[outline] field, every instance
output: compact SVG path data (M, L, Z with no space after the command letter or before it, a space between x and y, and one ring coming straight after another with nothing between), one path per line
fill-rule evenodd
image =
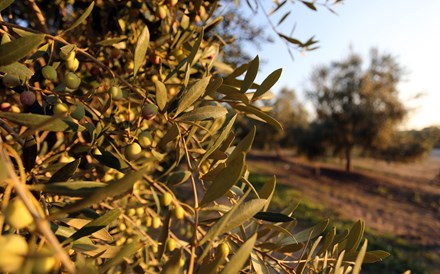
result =
M276 174L279 187L273 202L275 208L282 208L293 203L301 203L296 212L297 218L304 223L309 224L330 217L339 229L345 229L349 223L361 219L365 220L368 230L367 236L370 242L370 249L385 249L393 255L381 264L366 267L369 273L402 273L410 268L413 273L436 273L440 267L440 156L433 156L420 162L408 164L390 164L380 161L358 158L353 159L353 174L347 175L343 170L343 162L338 159L316 162L311 162L294 156L285 150L279 158L275 153L254 151L248 157L248 163L252 172L251 182L263 183L270 176Z

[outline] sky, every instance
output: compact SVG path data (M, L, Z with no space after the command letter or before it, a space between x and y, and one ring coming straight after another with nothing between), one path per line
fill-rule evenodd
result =
M426 0L422 1L410 0L371 0L367 1L355 0L344 0L344 2L332 7L337 15L320 6L317 12L310 10L298 1L291 5L292 13L287 20L283 22L279 29L283 33L289 34L296 23L293 37L305 41L313 35L319 42L320 49L314 51L302 53L294 51L295 60L291 60L285 45L269 28L268 33L276 42L263 44L261 49L249 47L248 52L252 55L258 54L266 63L261 65L260 72L257 81L261 81L274 70L278 68L283 68L283 73L279 81L272 89L276 93L283 87L293 88L301 100L307 104L304 94L308 79L314 67L343 59L347 56L351 47L354 52L361 54L367 63L371 47L377 47L380 52L393 54L406 72L405 79L399 86L400 98L410 110L409 116L400 128L405 129L419 129L432 125L440 125L440 86L437 81L440 77L440 0ZM269 26L261 10L253 18L253 23L262 26ZM262 1L267 12L273 6L272 1ZM273 22L277 23L284 12L280 12L279 17L273 16ZM413 98L420 93L424 94L417 99Z

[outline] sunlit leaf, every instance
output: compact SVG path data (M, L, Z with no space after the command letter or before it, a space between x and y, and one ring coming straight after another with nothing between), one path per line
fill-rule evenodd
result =
M259 68L259 59L258 54L249 64L249 66L242 85L239 92L244 93L250 88L254 81L258 72Z
M136 181L140 180L145 173L145 169L141 169L134 172L129 173L119 180L114 181L110 182L107 186L102 188L98 191L97 191L81 200L77 201L62 208L60 212L67 213L76 211L87 207L91 205L99 202L105 199L116 195L120 195L124 193L130 189Z
M195 57L197 53L198 52L203 39L204 33L204 31L202 27L201 32L198 38L194 44L192 48L189 56L188 57L188 65L189 63L191 67L192 65L193 67L195 60L196 62Z
M71 182L63 182L48 184L39 184L30 186L31 190L42 191L49 194L68 196L73 197L83 197L88 196L94 193L99 191L99 190L108 184L104 183L89 181L73 181Z
M200 163L204 162L217 148L219 148L222 143L226 138L229 134L235 122L237 115L234 115L229 121L226 125L221 131L220 135L216 138L213 144L209 146L209 147L205 153L200 161Z
M181 267L182 250L176 250L165 264L161 273L164 274L178 274L183 273L182 266Z
M104 228L119 217L122 212L120 209L114 209L107 212L101 216L90 222L77 231L69 237L69 241L73 241L83 237L88 236Z
M144 26L143 31L142 29L141 33L138 38L134 55L134 75L136 75L144 60L146 55L150 40L150 34L149 30L147 26Z
M155 83L156 99L157 104L160 111L162 111L164 110L168 100L167 95L167 89L165 85L161 82L160 81L156 81Z
M390 253L380 250L375 250L373 251L367 251L364 256L363 263L375 263L381 261L390 256ZM355 261L359 254L359 252L353 252L349 254L345 254L344 261L351 262Z
M99 270L103 273L110 269L113 266L117 265L124 260L124 257L129 257L138 251L143 245L139 240L135 239L130 243L123 246L121 249L117 254L117 255L105 262Z
M267 210L268 207L273 195L275 191L276 183L276 178L274 175L273 178L264 184L263 186L258 193L260 197L260 198L268 200L268 202L266 206L265 204L264 210Z
M45 131L83 131L85 128L81 125L77 124L71 120L55 118L51 116L37 114L25 113L0 112L0 118L4 118L12 122L23 126L30 127L37 127L38 130Z
M253 114L270 124L275 127L283 131L283 127L280 122L279 122L271 116L268 114L262 111L258 108L254 106L250 105L240 105L236 104L238 105L234 105L234 108L240 111L242 111L249 114Z
M358 247L363 237L364 232L365 228L365 224L364 221L360 220L354 224L350 230L349 235L347 236L345 249L347 253L349 253L356 250Z
M242 204L237 205L227 213L218 221L213 225L205 236L201 241L200 244L202 244L209 240L213 240L216 236L226 232L228 232L244 223L252 218L255 214L261 210L266 202L266 200L262 199L254 199L249 201Z
M201 121L205 120L218 118L226 115L228 113L227 112L226 108L219 106L205 106L197 108L195 110L188 112L187 112L180 116L176 118L176 121Z
M330 245L333 241L334 238L336 234L336 229L334 226L326 235L323 240L323 242L320 248L317 253L317 255L321 255L325 253L328 249Z
M60 221L76 229L80 229L92 221L87 219L73 218L61 218ZM91 236L97 239L104 240L102 241L112 242L113 238L109 232L105 229L101 229L101 230L95 232L91 234Z
M14 1L15 0L1 0L0 3L0 12L2 11L11 5Z
M316 238L318 236L324 231L327 226L329 222L328 218L327 220L324 221L312 227L306 229L293 235L295 239L296 240L293 240L289 238L285 238L280 240L279 243L283 245L291 244L295 244L300 242L304 242L310 239Z
M238 273L241 271L246 262L249 258L255 244L257 237L256 233L253 236L248 239L245 243L243 243L239 249L234 255L222 271L221 274Z
M211 77L209 76L203 78L192 85L186 92L180 100L177 109L175 113L175 116L179 115L180 113L184 111L189 107L203 95L209 83Z
M254 126L250 132L239 142L233 151L230 155L227 160L227 164L228 164L233 161L236 157L241 156L242 153L246 153L250 151L253 142L255 137L256 131L256 127Z
M35 34L36 35L31 35L19 38L7 43L0 45L0 66L4 66L9 65L21 59L31 52L35 48L43 41L45 35Z
M167 184L171 186L175 186L183 183L188 180L192 173L189 171L178 171L170 174L169 178L168 176Z
M0 66L0 72L2 72L8 74L16 75L23 81L26 79L30 78L35 73L26 66L20 63L16 62L13 63L5 66Z
M237 157L233 160L218 174L216 178L208 188L201 202L200 201L201 206L213 201L223 196L231 187L237 183L243 173L245 165L245 153L241 153L241 155Z
M361 269L361 266L364 260L367 248L368 242L368 241L369 240L365 239L364 243L356 258L355 263L353 267L353 274L359 274Z
M253 96L253 99L255 99L263 95L264 94L271 89L273 85L277 82L281 75L282 71L282 69L281 68L272 72L263 82L257 89Z

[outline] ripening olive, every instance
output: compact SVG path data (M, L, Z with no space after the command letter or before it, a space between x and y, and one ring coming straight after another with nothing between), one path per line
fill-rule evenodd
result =
M174 239L170 238L171 239L168 239L166 244L166 248L168 251L172 251L175 250L176 246L176 241Z
M35 103L36 97L35 93L31 91L25 91L20 94L20 102L21 102L23 106L31 106Z
M79 67L79 60L76 58L72 59L67 60L66 67L69 70L73 72L75 72Z
M74 50L73 50L68 53L67 54L62 51L60 53L60 58L63 60L67 61L75 59L76 54Z
M161 223L161 221L159 217L155 216L154 218L153 216L152 223L152 227L156 229L160 227Z
M138 141L140 145L144 148L147 148L151 146L153 139L152 135L150 131L147 130L142 132L138 135Z
M155 105L151 104L147 104L143 107L142 112L142 116L144 119L151 120L155 118L158 112L158 107Z
M7 74L2 79L3 84L7 87L9 88L13 88L18 86L22 83L17 75Z
M184 209L179 205L178 205L174 208L173 213L175 217L175 218L180 220L184 218Z
M146 223L146 227L148 227L152 226L152 218L149 216L147 216L145 221Z
M172 195L170 193L166 192L164 193L163 193L161 201L163 206L167 206L171 204L172 200Z
M56 69L52 66L49 65L42 68L42 74L45 79L52 81L57 81L57 73Z
M67 72L65 76L65 82L66 86L70 89L76 90L80 85L81 84L81 80L76 74L72 72Z
M14 272L18 270L21 266L24 260L24 256L28 254L28 245L26 241L22 236L15 234L8 234L10 235L0 236L0 272Z
M161 5L163 6L159 6L157 13L158 11L158 17L163 20L164 19L166 18L167 14L167 10L165 5Z
M133 143L129 145L125 148L125 152L124 154L127 159L127 160L131 161L132 160L136 160L140 155L142 151L142 150L141 146L137 143Z
M229 245L226 243L225 242L221 243L217 248L217 251L219 255L219 256L224 258L228 256L230 251Z
M123 94L122 89L118 86L113 86L111 87L110 87L109 91L108 91L111 96L113 100L119 100L123 98Z
M63 103L60 103L56 104L53 108L53 113L56 114L64 114L68 112L69 110L69 106L67 104Z
M9 202L6 208L4 213L6 221L8 224L17 229L21 229L28 226L33 222L33 218L22 200L18 198L15 198L10 201Z

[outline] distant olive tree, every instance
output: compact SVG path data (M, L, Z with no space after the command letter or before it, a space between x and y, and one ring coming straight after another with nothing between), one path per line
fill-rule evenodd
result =
M310 81L311 88L307 92L309 97L312 101L316 110L317 124L324 126L326 135L322 140L332 149L334 154L343 155L346 161L345 170L349 173L351 169L351 158L353 149L357 146L367 151L385 147L390 143L392 135L398 125L403 119L407 113L406 109L398 97L398 85L402 79L403 71L396 58L388 54L380 54L378 50L372 49L368 66L364 68L362 58L354 53L350 53L346 59L316 68L313 72Z

